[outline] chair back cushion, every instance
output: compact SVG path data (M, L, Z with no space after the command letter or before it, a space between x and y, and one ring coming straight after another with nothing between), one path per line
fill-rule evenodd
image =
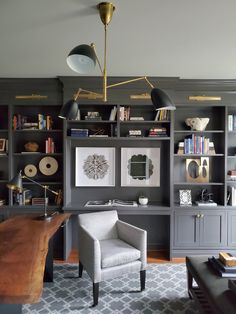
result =
M115 239L118 237L116 227L116 223L118 219L117 211L113 210L114 211L108 211L91 213L81 214L78 217L79 225L83 226L86 230L93 235L96 239L101 240L111 239Z

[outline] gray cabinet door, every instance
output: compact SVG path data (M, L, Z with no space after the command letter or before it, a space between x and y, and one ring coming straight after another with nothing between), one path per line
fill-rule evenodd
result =
M229 212L228 213L228 246L236 248L236 211L231 211Z
M175 212L174 221L174 246L178 248L183 248L181 247L189 248L198 247L199 245L199 218L197 218L197 212L193 211L189 212L190 211L177 211Z
M227 240L226 236L227 234L227 224L226 219L227 215L226 212L221 211L207 210L201 210L199 212L201 216L199 219L200 229L200 238L199 245L202 247L206 247L210 248L215 247L221 247L226 246Z

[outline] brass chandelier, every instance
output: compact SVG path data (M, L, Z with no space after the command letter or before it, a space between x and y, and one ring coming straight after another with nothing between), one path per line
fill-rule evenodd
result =
M94 42L90 45L84 44L75 47L71 51L67 57L67 63L70 68L74 71L78 73L85 74L89 72L94 69L97 63L101 72L102 77L103 81L103 88L102 93L97 93L92 91L79 88L74 97L65 104L62 108L59 115L60 118L69 119L75 119L77 115L78 109L78 99L86 97L95 99L97 98L102 99L105 103L107 100L107 90L114 87L135 82L137 81L144 80L148 84L151 89L151 99L154 106L156 110L166 109L167 110L173 110L177 109L167 94L159 88L155 88L146 76L144 76L117 83L108 86L107 79L107 31L108 25L112 19L113 13L115 9L114 5L109 2L100 2L97 7L99 11L100 18L104 26L104 57L103 68L97 55Z

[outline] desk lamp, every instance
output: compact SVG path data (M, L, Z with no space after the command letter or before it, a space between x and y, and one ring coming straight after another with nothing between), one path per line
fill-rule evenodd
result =
M25 175L22 175L22 170L20 170L18 174L10 180L7 186L9 189L19 191L21 192L23 190L23 186L22 179L26 179L31 182L39 186L44 189L44 214L38 217L39 219L44 220L51 220L52 216L53 215L48 214L47 211L47 190L56 195L60 194L59 193L51 189L46 185L41 184L32 179Z

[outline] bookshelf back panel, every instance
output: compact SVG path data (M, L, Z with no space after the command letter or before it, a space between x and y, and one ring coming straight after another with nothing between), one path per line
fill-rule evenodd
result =
M177 107L176 113L175 116L175 130L191 130L189 129L191 128L186 125L185 120L188 118L193 118L197 117L202 118L209 118L210 120L207 126L206 125L206 130L224 130L225 128L225 124L224 119L221 118L225 116L225 107L216 107L199 105L195 107Z
M128 143L116 140L115 143L106 142L105 146L100 144L97 142L92 145L87 142L78 141L72 141L71 154L70 158L71 160L71 203L83 205L89 200L103 200L112 199L133 200L137 200L140 194L145 194L149 199L149 201L157 202L161 204L168 205L170 204L170 199L169 195L170 187L170 179L169 181L170 173L169 163L170 161L169 142L165 143L158 141L153 141L142 143L134 141L132 143ZM78 147L92 147L116 147L116 166L115 187L75 187L75 148ZM161 152L160 157L160 187L121 187L121 147L160 147Z

